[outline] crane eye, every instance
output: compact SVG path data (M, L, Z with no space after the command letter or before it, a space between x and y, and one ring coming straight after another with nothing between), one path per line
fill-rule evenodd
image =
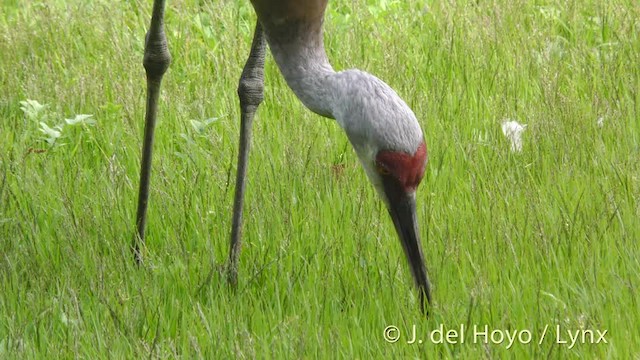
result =
M390 175L390 171L385 167L378 163L377 165L376 163L376 169L379 174L385 176Z

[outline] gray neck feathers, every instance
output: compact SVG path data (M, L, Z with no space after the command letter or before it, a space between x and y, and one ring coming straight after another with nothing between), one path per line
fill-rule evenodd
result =
M333 78L336 74L328 60L322 42L321 33L309 39L293 38L286 42L280 41L272 41L267 33L271 51L278 66L287 83L304 105L314 112L325 117L334 118L333 112L334 100Z
M314 112L322 116L336 119L345 131L359 155L371 156L380 149L394 149L413 154L422 140L422 132L412 111L396 93L387 84L370 74L357 70L349 70L336 73L327 58L322 41L322 30L314 31L294 31L290 27L291 31L283 32L266 33L270 48L276 62L287 83L304 105Z

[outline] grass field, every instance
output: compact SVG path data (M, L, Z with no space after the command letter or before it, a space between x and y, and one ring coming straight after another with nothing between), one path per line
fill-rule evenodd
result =
M0 358L487 358L640 358L640 4L636 1L413 1L331 0L325 23L325 45L336 70L359 67L389 82L414 110L424 130L431 159L417 198L422 241L436 300L428 320L421 316L410 274L391 222L338 124L308 112L288 89L271 58L267 58L265 100L257 115L249 172L239 286L235 292L226 286L224 269L228 248L239 125L236 84L249 49L255 17L248 1L169 0L166 25L173 61L163 84L153 170L145 266L136 269L129 247L133 234L144 111L143 41L153 1L32 1L2 0L0 8ZM512 152L499 126L507 118L526 124L521 152ZM437 343L437 330L459 329L465 326L464 343ZM401 336L395 344L385 340L384 329L396 325ZM422 343L408 344L414 326ZM584 335L572 347L570 334ZM506 335L521 335L510 345Z

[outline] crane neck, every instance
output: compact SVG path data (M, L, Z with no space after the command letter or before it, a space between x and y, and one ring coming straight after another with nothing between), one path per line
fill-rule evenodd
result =
M307 108L322 116L335 119L345 132L359 155L371 158L378 149L397 149L413 155L423 137L414 113L392 88L381 80L366 72L355 69L336 72L329 62L323 45L321 23L301 23L297 28L291 24L277 26L272 23L265 27L265 33L273 56L288 85Z
M304 105L312 111L324 117L335 118L334 112L336 104L336 88L335 79L336 73L329 62L323 45L322 32L321 28L314 31L293 31L293 29L285 33L279 32L270 32L268 28L266 34L272 54L280 70L288 85Z

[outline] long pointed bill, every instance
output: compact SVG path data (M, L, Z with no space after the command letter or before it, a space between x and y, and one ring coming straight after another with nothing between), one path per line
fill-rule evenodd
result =
M412 273L420 294L420 298L421 310L425 310L424 300L426 295L427 302L431 303L430 284L428 278L421 246L417 222L416 209L415 192L406 193L395 186L387 183L385 187L388 203L388 209L398 234L410 267Z

